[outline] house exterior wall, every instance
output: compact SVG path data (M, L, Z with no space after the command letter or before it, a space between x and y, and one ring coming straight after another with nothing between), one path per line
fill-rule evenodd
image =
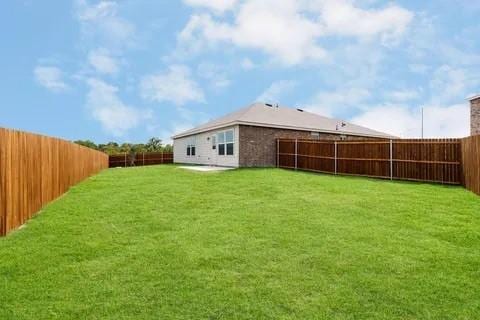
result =
M480 97L477 98L470 101L471 105L471 135L480 135Z
M181 138L174 139L174 163L187 164L216 165L220 166L235 167L239 167L239 126L226 127L218 130L214 130ZM218 133L224 131L234 129L234 155L218 155L218 149L212 149L212 137ZM193 138L196 149L196 156L187 156L187 145L191 143Z
M341 140L341 134L335 134L321 133L317 136L312 136L312 132L308 131L301 131L284 129L270 128L253 126L239 125L239 167L271 167L276 165L276 139L282 138L295 139L313 139L336 140ZM380 138L374 138L354 136L350 136L346 135L346 140L377 140Z

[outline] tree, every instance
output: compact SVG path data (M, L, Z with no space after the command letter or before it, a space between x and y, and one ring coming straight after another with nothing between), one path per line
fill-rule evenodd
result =
M99 144L98 147L99 150L106 153L110 155L121 153L118 143L114 142L110 142L106 144Z
M144 152L173 152L173 146L169 144L163 145L161 139L156 137L152 137L145 144L141 143L127 143L127 142L120 144L116 142L109 142L105 144L99 144L97 145L93 142L89 140L80 140L74 141L75 143L97 150L101 151L110 155L120 154L125 153L129 154L131 158L135 158L136 154Z
M74 141L74 143L96 150L98 150L98 146L93 142L89 140L76 140L78 141Z
M156 137L151 137L145 145L146 152L157 152L162 151L162 141L161 139Z

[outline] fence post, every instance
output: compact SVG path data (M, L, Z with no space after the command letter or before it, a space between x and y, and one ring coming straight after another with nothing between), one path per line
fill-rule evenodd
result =
M335 169L335 176L337 173L337 151L338 145L336 140L334 143L334 157L335 165L334 163Z
M297 170L298 156L298 139L295 139L295 170Z
M127 154L125 151L124 156L124 167L127 167Z
M394 140L390 139L390 179L393 180L393 141Z
M162 152L161 150L161 164L165 163L164 162L163 150Z
M277 169L279 166L279 139L277 139L277 151L276 149L277 153L277 161L276 165L277 163Z
M142 152L142 166L145 166L145 152Z

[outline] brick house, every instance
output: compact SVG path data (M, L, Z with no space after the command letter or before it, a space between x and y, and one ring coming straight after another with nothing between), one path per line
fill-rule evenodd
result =
M325 117L299 109L275 106L270 104L256 103L205 124L174 136L174 162L178 163L238 167L267 167L276 165L276 138L350 140L378 139L393 138L390 135L339 120Z
M470 118L471 124L471 135L480 135L480 95L477 95L469 99L470 100L471 112L471 120Z

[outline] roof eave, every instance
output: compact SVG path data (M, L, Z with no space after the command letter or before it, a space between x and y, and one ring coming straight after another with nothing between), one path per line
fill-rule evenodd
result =
M176 139L186 137L193 135L224 128L231 126L238 125L247 125L261 127L273 128L293 130L306 131L312 131L326 133L340 134L357 136L366 137L370 137L386 139L393 138L399 138L394 136L386 134L373 134L359 133L347 131L332 130L315 128L305 127L299 127L283 125L277 125L261 123L244 121L234 121L229 123L223 124L216 126L203 129L195 130L178 134L172 137L172 139Z
M191 130L180 133L171 137L172 139L176 139L186 137L193 135L202 133L228 127L233 126L238 124L238 121L234 121L227 123L218 125L203 129L191 129Z
M476 94L478 95L475 95L471 97L468 98L468 101L471 101L475 100L480 99L480 94Z
M300 127L284 125L276 125L260 123L241 121L239 124L273 128L304 131L311 131L325 133L343 134L347 135L360 136L368 137L385 138L393 138L395 137L390 135L384 134L386 135L378 134L373 134L359 133L347 131L332 130L315 128L307 127Z

